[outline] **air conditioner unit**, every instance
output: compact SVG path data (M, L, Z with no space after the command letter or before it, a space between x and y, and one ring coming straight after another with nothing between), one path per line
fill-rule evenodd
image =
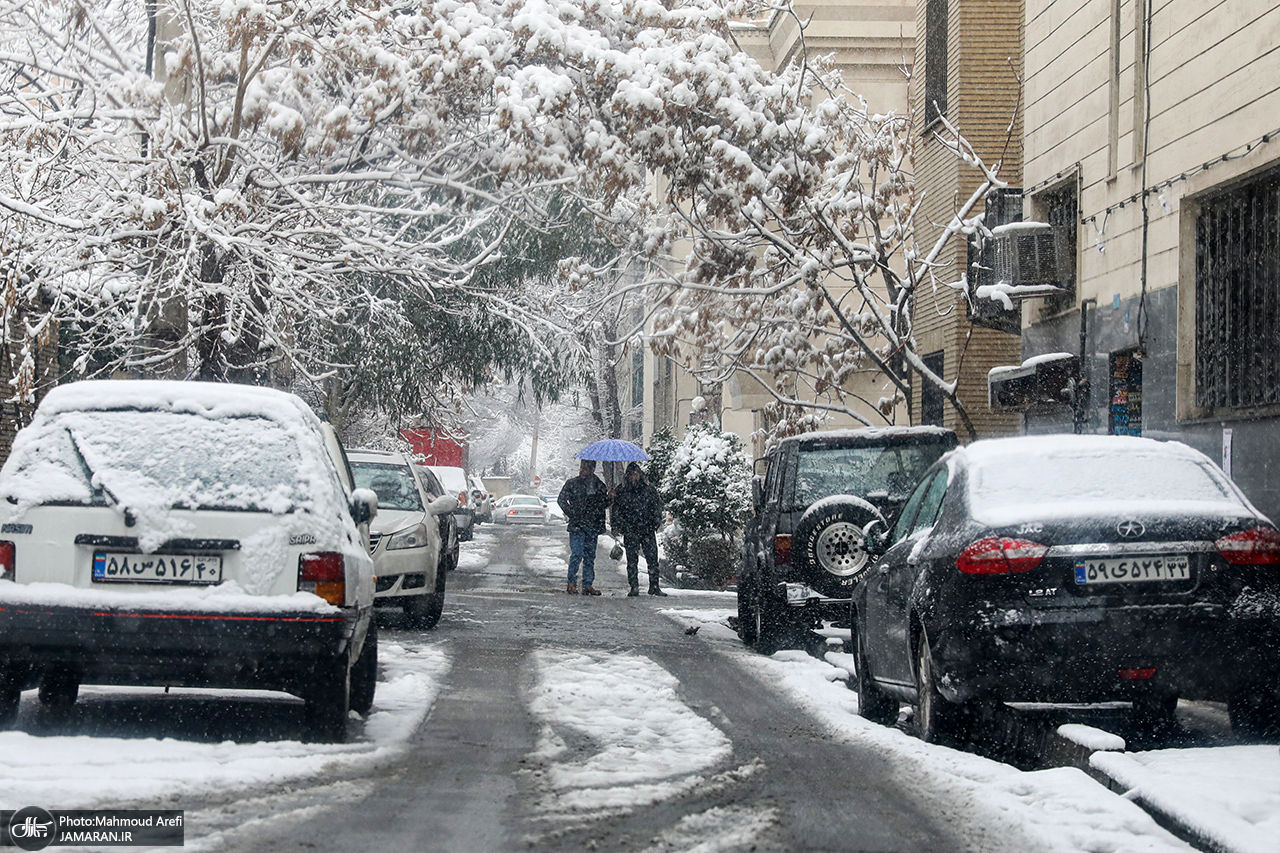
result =
M989 262L988 280L1018 287L1037 285L1060 286L1074 278L1074 257L1066 227L1033 222L1018 222L999 226L992 230L992 237L988 242L990 253L985 259Z

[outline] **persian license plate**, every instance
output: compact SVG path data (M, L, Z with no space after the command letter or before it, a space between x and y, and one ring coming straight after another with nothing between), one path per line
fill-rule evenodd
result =
M222 581L222 559L220 555L195 554L143 554L112 552L95 552L92 567L92 581L97 582L164 583L189 584L216 584Z
M1153 555L1142 555L1133 557L1078 560L1074 565L1075 583L1081 585L1154 582L1188 580L1190 576L1189 558L1184 555L1169 556Z

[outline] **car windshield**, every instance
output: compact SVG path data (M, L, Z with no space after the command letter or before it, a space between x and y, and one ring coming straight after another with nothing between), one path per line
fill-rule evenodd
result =
M377 495L379 508L409 511L423 511L423 504L411 469L404 464L352 461L351 466L356 487L372 489Z
M968 490L972 506L983 511L1020 509L1032 504L1099 506L1099 502L1140 504L1145 507L1163 507L1171 502L1193 504L1236 502L1236 498L1227 485L1206 462L1174 453L1145 453L1127 448L1113 451L1033 452L1022 454L1006 454L981 460L970 472Z
M897 500L905 498L921 474L947 449L941 443L922 443L804 450L797 455L791 500L782 507L787 511L801 510L822 498L837 494L847 494L863 497L886 497Z
M27 443L11 462L8 489L17 499L40 503L93 504L120 503L136 509L146 507L220 509L284 513L312 503L303 473L303 457L296 438L282 423L263 417L208 417L196 414L128 409L122 410L66 412L57 416L39 442Z

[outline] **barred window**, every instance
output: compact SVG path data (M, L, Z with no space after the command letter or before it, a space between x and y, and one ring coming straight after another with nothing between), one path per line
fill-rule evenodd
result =
M1043 220L1056 229L1061 229L1062 239L1060 246L1064 261L1064 278L1057 282L1061 292L1046 299L1042 311L1042 315L1052 315L1074 308L1076 297L1076 276L1075 263L1078 249L1079 194L1077 182L1073 180L1061 187L1041 194L1037 199L1037 207L1043 211Z
M925 35L925 127L933 124L939 117L947 115L948 63L948 0L927 0Z
M1212 409L1246 409L1280 403L1280 300L1280 172L1202 201L1196 222L1195 305L1195 398L1198 406Z

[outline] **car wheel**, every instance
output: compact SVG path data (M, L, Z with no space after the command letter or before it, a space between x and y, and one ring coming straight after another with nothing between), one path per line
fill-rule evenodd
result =
M1255 685L1250 688L1237 691L1228 699L1228 714L1233 732L1239 736L1250 739L1268 739L1280 737L1280 696L1274 688L1261 685Z
M896 723L899 712L899 703L896 697L883 691L873 680L866 660L864 639L858 629L856 620L851 620L853 624L852 630L855 648L855 677L859 708L859 714L872 722L888 726Z
M1138 731L1148 733L1165 733L1177 728L1176 716L1177 696L1166 694L1155 694L1138 697L1132 703L1130 721Z
M445 598L446 578L446 572L440 569L436 573L436 583L434 592L412 598L405 606L405 615L411 627L423 630L430 630L437 625L442 615Z
M363 716L367 715L372 706L376 687L377 671L377 645L378 641L376 623L371 617L361 654L352 668L350 694L350 708Z
M812 505L802 516L796 527L792 552L800 562L811 582L826 594L847 598L853 585L870 566L871 556L865 546L865 529L872 520L882 520L878 511L871 505L852 496L837 496Z
M80 674L70 667L62 666L50 666L42 675L38 691L38 696L46 716L62 717L69 715L77 699L80 682Z
M778 604L759 591L756 593L752 616L754 623L751 629L754 633L753 648L762 654L770 655L779 650L797 646L799 631L794 619L784 606Z
M737 594L738 626L738 635L745 645L750 646L754 645L758 635L754 601L755 594L753 582L744 576L740 579Z
M0 728L6 728L12 725L16 718L26 677L26 666L0 662Z
M927 634L922 631L918 645L915 677L917 694L916 721L920 736L925 742L958 745L968 740L971 720L970 709L964 705L950 702L938 691L932 660L932 650Z
M329 661L317 666L313 672L314 681L305 697L305 713L309 739L313 741L339 743L346 741L348 716L351 708L351 670L348 650Z

